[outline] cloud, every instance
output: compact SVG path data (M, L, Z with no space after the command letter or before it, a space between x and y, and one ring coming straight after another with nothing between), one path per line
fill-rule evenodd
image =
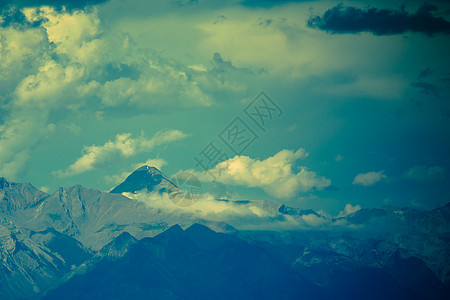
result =
M0 116L0 172L12 179L18 179L23 173L36 145L52 133L54 128L66 127L65 116L70 116L74 123L97 114L109 115L118 113L122 116L128 112L149 113L153 114L158 110L174 110L189 107L206 107L214 104L212 94L218 90L222 91L221 95L230 96L226 93L245 90L241 83L237 89L233 82L227 79L226 72L218 72L216 63L201 69L193 69L174 59L165 58L159 53L144 46L140 48L128 33L106 29L99 12L101 5L84 9L60 9L48 6L31 7L36 1L19 1L25 23L18 27L11 24L2 24L0 39L0 103L1 107ZM87 160L80 161L72 173L93 167Z
M384 174L384 171L380 171L378 172L371 172L359 174L354 178L353 184L356 185L371 186L384 179L388 177Z
M179 220L193 220L198 219L221 222L225 222L241 230L270 230L299 229L330 225L330 220L316 216L312 214L299 216L283 215L278 212L279 203L270 201L257 200L245 202L223 201L217 200L211 195L207 193L199 195L193 205L185 207L180 207L173 203L167 192L162 194L156 193L139 192L135 194L123 193L126 197L145 203L151 214L163 213Z
M361 208L361 206L359 205L352 206L351 204L346 204L346 205L343 211L341 211L337 217L338 218L346 217L347 216L360 210Z
M148 139L141 135L140 137L133 139L130 133L117 134L114 141L110 140L103 145L99 146L95 145L84 147L84 154L79 158L65 170L60 170L54 173L60 177L65 177L79 174L90 171L103 164L110 162L117 156L130 157L142 152L147 152L160 145L185 138L187 135L181 131L175 130L168 130L170 131L158 132L152 138Z
M79 0L75 1L67 0L12 0L10 1L0 1L0 9L4 9L6 7L15 7L20 8L29 7L50 6L62 8L63 6L66 8L73 9L78 8L82 8L88 5L93 5L102 3L107 1L105 0Z
M441 167L437 166L428 167L424 166L416 165L407 170L404 176L405 178L416 181L421 182L425 182L436 181L441 180L445 178L445 169Z
M426 68L421 71L420 72L418 76L419 81L420 80L428 77L434 73L436 72L429 67L428 67Z
M437 97L439 96L438 92L438 88L434 85L430 83L428 83L424 81L417 81L410 84L411 86L419 89L422 94L431 95L433 95Z
M329 9L321 16L310 17L306 24L310 27L319 29L328 32L338 34L349 33L370 32L376 35L388 35L401 34L409 31L422 33L431 36L435 34L450 34L450 22L441 17L434 16L432 13L438 9L433 5L425 4L414 13L407 13L404 9L398 10L370 8L364 9L339 4L334 7Z
M308 0L242 0L240 3L241 5L249 7L253 7L257 8L261 7L266 8L270 8L274 6L282 5L291 3L300 2L305 2Z
M38 114L30 109L25 109L14 112L4 124L0 125L0 174L10 179L17 180L24 171L31 152L30 148L53 131L55 127L53 123L47 124L45 110Z
M50 193L50 188L46 186L42 186L38 189L46 193Z
M337 154L334 158L334 159L336 162L340 162L343 161L344 158L343 157L341 154Z
M283 150L264 160L253 159L247 156L236 156L220 163L213 169L208 171L218 175L217 181L224 184L227 184L261 188L270 195L279 198L289 198L293 197L300 192L308 192L314 190L320 190L330 185L330 180L320 176L304 167L298 172L293 171L294 165L297 160L306 158L308 154L302 147L296 151L287 150ZM200 177L205 180L211 180L211 176L199 174Z
M228 201L218 200L208 193L201 194L197 195L196 200L191 206L181 207L172 202L171 197L166 193L147 192L143 191L134 194L128 193L124 193L125 196L145 204L152 214L167 214L172 218L176 218L180 220L192 220L198 219L228 223L240 230L283 230L320 228L331 228L335 226L348 226L345 220L334 222L333 216L321 211L314 213L298 215L293 215L283 214L279 212L280 203L273 201L262 200L240 201ZM347 204L344 210L338 215L344 217L361 209L359 205L354 206Z

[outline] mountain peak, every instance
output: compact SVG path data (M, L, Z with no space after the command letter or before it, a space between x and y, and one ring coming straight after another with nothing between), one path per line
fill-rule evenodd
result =
M0 188L8 187L9 186L9 182L5 179L7 178L1 177L0 178Z
M128 176L125 181L120 184L112 189L109 193L122 193L126 192L131 193L135 193L142 190L145 190L150 192L155 191L162 193L163 192L172 192L177 189L176 185L169 180L161 171L154 167L146 165L143 165Z
M148 173L155 174L161 174L161 171L155 167L147 165L144 165L134 171L135 172L147 171Z
M107 256L113 258L117 258L121 257L126 253L127 253L131 246L132 246L137 243L137 239L132 236L132 235L125 231L118 236L113 240L102 248L99 253L100 256Z

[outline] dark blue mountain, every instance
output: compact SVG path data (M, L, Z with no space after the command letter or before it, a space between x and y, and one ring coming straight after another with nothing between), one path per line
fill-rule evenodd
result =
M325 297L320 288L298 273L264 248L250 244L232 235L217 233L202 225L196 224L183 231L178 225L173 226L163 233L153 238L145 238L130 247L126 255L116 260L103 259L90 271L84 274L74 276L68 281L46 295L43 299L203 299L320 299Z

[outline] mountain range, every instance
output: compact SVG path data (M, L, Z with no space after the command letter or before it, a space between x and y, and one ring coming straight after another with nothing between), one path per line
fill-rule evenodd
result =
M409 208L384 207L359 210L344 216L332 217L311 210L294 208L271 201L235 201L224 199L212 199L216 205L230 205L256 212L249 220L266 224L262 228L244 226L240 217L224 219L195 214L196 209L187 210L172 203L173 208L165 209L149 201L140 201L132 195L146 194L171 195L185 192L156 168L145 165L128 176L126 180L106 193L78 185L59 189L52 194L45 193L27 183L15 183L0 177L0 299L42 298L47 299L89 299L93 298L132 299L150 298L163 299L254 299L362 299L446 299L450 294L450 205L429 211L420 211ZM293 223L308 219L319 220L321 226L278 228L271 228L264 222Z

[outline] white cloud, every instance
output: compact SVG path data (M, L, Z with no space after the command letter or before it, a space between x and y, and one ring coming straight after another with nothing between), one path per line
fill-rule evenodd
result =
M170 131L157 132L152 138L148 139L141 135L135 139L131 138L131 134L127 133L117 134L114 141L110 140L103 145L99 146L95 145L84 147L84 154L79 158L65 170L57 171L55 174L61 177L71 176L95 169L99 165L105 164L117 156L130 157L142 152L147 152L160 145L185 138L187 135L181 131L175 130L168 130Z
M251 201L246 204L241 204L231 201L221 201L215 200L213 196L207 193L198 195L197 200L193 205L185 207L179 207L171 201L170 196L166 193L161 194L155 193L138 192L137 194L124 193L126 197L145 203L149 210L153 210L153 213L162 213L169 214L171 218L196 220L197 218L205 220L225 222L241 230L260 230L265 229L269 230L290 229L297 229L329 225L329 221L314 215L298 216L283 215L278 212L279 203L273 201L270 206L262 200Z
M420 182L435 181L440 180L445 178L445 169L441 167L437 166L428 167L424 166L417 165L412 167L405 173L405 178L416 181Z
M46 186L42 186L38 189L46 193L50 193L50 188Z
M253 159L247 156L238 156L220 163L215 168L209 171L219 174L217 181L221 183L227 184L261 188L270 195L279 198L288 198L293 197L300 192L307 192L316 189L320 189L324 188L330 184L330 180L323 177L319 176L314 172L309 170L305 167L301 167L299 172L293 171L294 165L297 160L306 158L308 155L304 149L300 148L296 152L289 150L282 150L273 156L263 160ZM211 177L199 174L203 180L211 180Z
M360 210L361 208L361 206L359 205L352 206L351 204L346 204L346 205L343 211L342 210L336 218L345 217Z
M312 227L316 227L330 223L328 222L330 221L320 216L316 216L315 214L309 214L307 215L302 215L301 217L306 224Z
M387 177L384 173L384 171L380 171L378 172L371 172L359 174L354 178L353 184L356 185L370 186L375 184L383 179L387 178Z

